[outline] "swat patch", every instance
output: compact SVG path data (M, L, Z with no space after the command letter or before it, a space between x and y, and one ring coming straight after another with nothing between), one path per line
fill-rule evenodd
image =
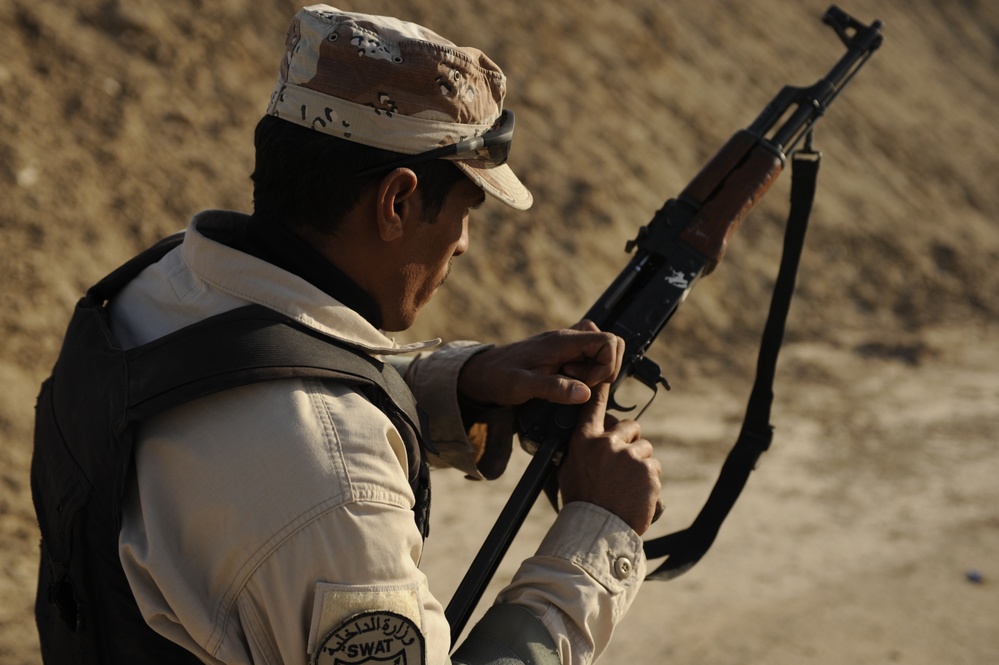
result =
M313 665L357 665L368 664L405 665L423 665L425 658L425 642L423 634L412 620L402 615L387 611L369 611L352 616L324 638L315 651L312 661Z

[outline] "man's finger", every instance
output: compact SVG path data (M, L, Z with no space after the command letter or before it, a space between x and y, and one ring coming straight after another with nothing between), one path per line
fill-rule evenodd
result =
M652 449L651 444L641 438L641 427L637 421L633 420L621 420L616 422L613 426L606 429L606 433L613 436L622 443L634 446L634 453L637 458L652 457ZM649 447L646 449L646 443Z
M620 370L624 354L624 342L618 336L591 331L569 336L560 341L559 349L555 350L553 356L559 363L561 373L578 379L591 387L603 381L615 379Z
M604 432L604 426L610 387L610 383L602 383L593 388L591 399L581 408L580 419L578 426L580 433L587 437L597 436Z
M515 387L510 394L511 399L518 403L522 403L535 398L554 403L570 405L585 404L592 397L592 391L584 382L558 375L545 375L529 371L518 372L514 381Z
M654 523L661 517L665 510L665 504L662 498L657 498L656 506L654 510L653 516L650 522Z

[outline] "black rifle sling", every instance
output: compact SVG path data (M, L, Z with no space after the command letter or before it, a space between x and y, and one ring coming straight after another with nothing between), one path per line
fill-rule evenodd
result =
M770 422L774 378L778 354L783 340L786 320L796 282L796 278L814 195L821 154L811 150L810 134L807 148L793 154L791 206L786 228L781 263L759 351L756 377L737 442L729 453L706 503L689 528L645 542L644 549L648 559L668 557L662 565L649 575L648 579L669 580L684 573L700 560L714 541L721 526L745 485L759 458L770 447L774 429Z

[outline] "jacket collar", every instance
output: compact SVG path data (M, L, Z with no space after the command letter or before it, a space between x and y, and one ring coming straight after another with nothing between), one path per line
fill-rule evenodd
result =
M248 219L243 232L236 240L234 247L304 279L362 316L375 328L381 329L383 324L380 307L374 299L309 243L288 228L273 220L261 218L254 214Z
M314 264L300 276L258 257L236 249L250 219L248 215L229 211L209 210L195 215L188 228L183 246L184 261L197 276L213 287L247 301L270 308L316 331L371 353L384 354L401 354L433 348L441 343L439 339L400 345L380 331L362 315L309 280L319 268ZM361 295L353 291L346 299L362 302L369 297L354 286Z

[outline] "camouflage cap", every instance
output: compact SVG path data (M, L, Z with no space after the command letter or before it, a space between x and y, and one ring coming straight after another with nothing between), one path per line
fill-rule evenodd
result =
M325 4L302 8L291 22L276 87L266 113L327 134L374 147L410 155L428 151L485 133L498 122L506 90L506 78L498 66L478 49L458 46L422 26L393 18L340 11ZM516 209L528 209L534 198L506 163L498 166L482 160L454 160L455 165L485 191Z

